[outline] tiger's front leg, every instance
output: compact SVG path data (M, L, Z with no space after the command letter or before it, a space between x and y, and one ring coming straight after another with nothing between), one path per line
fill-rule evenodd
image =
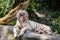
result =
M24 35L26 31L31 31L33 29L27 26L23 28L22 28L20 32L19 36L23 36Z
M13 29L14 35L14 40L19 40L19 36L20 30L19 28L15 26Z
M25 27L21 29L19 36L23 36L24 34L28 29L29 28Z

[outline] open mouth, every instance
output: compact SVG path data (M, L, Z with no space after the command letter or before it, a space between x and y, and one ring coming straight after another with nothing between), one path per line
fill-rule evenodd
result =
M21 13L19 17L21 21L22 20L23 22L24 18L24 15L22 14Z

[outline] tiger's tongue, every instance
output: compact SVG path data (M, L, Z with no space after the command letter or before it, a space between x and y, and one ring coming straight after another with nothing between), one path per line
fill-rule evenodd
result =
M23 21L24 19L24 17L22 16L20 16L20 20Z

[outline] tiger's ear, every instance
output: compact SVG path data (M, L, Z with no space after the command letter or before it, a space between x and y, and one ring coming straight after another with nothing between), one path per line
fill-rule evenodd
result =
M19 10L18 9L15 13L17 18Z

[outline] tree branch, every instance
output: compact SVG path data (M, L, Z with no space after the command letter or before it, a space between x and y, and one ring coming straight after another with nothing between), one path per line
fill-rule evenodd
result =
M7 15L2 18L0 18L0 24L6 24L6 21L8 23L10 21L9 18L10 19L17 13L15 13L17 10L26 8L29 4L29 1L28 1L21 3L16 7L10 11ZM9 21L8 21L6 20L9 20Z

